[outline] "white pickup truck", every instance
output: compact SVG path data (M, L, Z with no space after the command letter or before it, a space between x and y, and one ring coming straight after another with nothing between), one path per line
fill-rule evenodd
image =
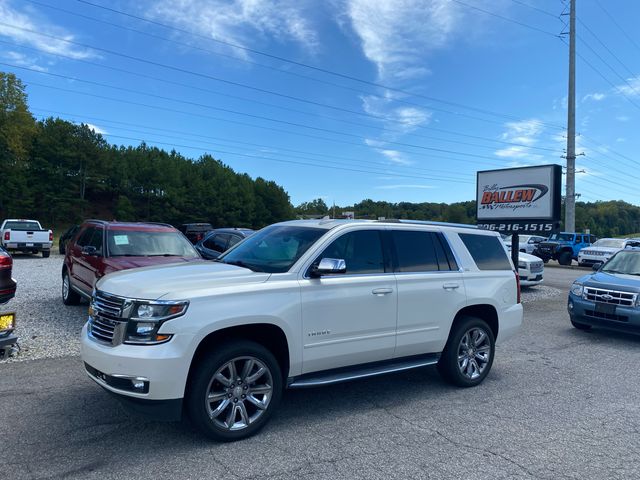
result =
M49 257L53 241L53 235L52 230L48 230L42 229L41 225L37 220L17 219L5 219L0 226L0 243L6 250L13 251L20 251L24 253L32 253L36 254L41 252L44 258Z

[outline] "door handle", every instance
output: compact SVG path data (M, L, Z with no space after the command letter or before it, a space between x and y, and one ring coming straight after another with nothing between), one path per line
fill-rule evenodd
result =
M454 290L458 288L459 288L460 285L456 283L446 283L444 284L443 285L443 289L448 290Z
M391 288L378 288L372 290L372 294L376 295L377 296L381 296L389 294L393 292L393 289Z

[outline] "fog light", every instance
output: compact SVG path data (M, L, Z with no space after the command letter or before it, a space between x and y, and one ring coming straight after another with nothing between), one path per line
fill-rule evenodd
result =
M141 335L141 336L150 334L154 331L156 327L156 323L145 323L141 322L136 324L135 330L137 335Z
M135 380L131 380L132 385L135 390L144 390L145 386L145 382L141 380L133 379Z
M569 310L573 311L572 310L574 309L574 305L573 302L569 301L568 306Z

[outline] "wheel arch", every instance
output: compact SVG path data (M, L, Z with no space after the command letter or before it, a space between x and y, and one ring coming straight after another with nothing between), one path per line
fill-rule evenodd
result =
M455 317L450 330L449 337L456 327L464 317L476 317L486 321L491 329L495 339L497 340L499 332L499 321L496 308L490 304L476 304L467 306L458 311Z
M252 323L223 328L210 333L203 338L198 345L193 355L189 368L187 383L188 384L194 371L200 360L218 344L229 341L236 340L250 340L263 346L269 350L275 357L280 367L283 377L283 381L286 380L290 366L290 354L288 341L285 332L277 325L270 323Z

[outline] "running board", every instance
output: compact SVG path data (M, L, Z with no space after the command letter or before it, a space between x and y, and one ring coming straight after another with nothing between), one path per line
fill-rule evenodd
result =
M440 354L427 354L417 356L407 357L400 359L393 359L388 361L371 363L343 368L311 373L289 379L288 384L288 388L297 389L321 386L375 376L417 368L436 364L440 358Z

